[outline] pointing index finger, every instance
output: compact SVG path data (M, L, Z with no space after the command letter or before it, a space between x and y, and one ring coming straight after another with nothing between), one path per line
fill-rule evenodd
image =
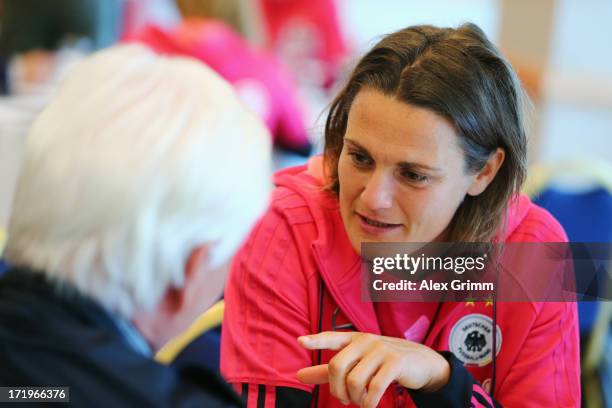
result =
M355 332L329 332L323 332L316 334L298 337L298 341L304 348L312 350L323 349L338 350L343 348L351 342L355 336L360 334Z

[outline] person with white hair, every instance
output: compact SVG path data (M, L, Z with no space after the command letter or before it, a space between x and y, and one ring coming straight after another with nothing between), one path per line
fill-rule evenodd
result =
M154 362L151 354L184 329L220 296L229 260L267 204L270 185L270 138L264 126L239 102L229 84L195 59L161 57L140 46L124 45L102 50L75 66L47 107L36 119L28 135L21 174L18 181L9 224L5 256L12 267L0 281L0 384L4 386L70 386L70 401L77 406L235 406L241 402L219 378L201 368L174 369Z

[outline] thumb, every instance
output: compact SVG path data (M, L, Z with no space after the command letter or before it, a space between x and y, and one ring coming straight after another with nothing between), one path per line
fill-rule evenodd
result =
M323 364L304 368L298 371L296 375L298 380L303 383L308 384L324 384L329 382L328 368L328 364Z

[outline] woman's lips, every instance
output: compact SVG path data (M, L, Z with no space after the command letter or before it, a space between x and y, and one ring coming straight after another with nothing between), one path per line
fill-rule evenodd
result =
M358 213L355 213L359 222L359 225L362 231L370 235L383 235L401 228L402 224L392 224L383 222L379 220L375 220L367 217Z

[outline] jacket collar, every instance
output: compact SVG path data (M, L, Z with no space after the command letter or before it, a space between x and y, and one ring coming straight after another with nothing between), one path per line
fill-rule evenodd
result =
M326 231L313 244L313 252L323 280L330 294L342 311L355 326L358 331L380 334L380 329L372 302L367 299L362 299L361 259L352 247L337 209L330 216L325 224Z
M275 183L289 188L301 195L306 201L314 220L318 233L318 237L312 244L313 253L321 276L329 293L340 309L359 331L379 334L380 330L372 301L362 300L361 295L360 257L352 247L340 216L337 198L322 188L325 184L322 168L322 156L317 156L309 160L308 166L302 166L285 170L277 174L275 178Z
M144 338L131 322L124 318L107 311L103 306L93 299L84 295L75 287L67 282L52 278L42 272L20 267L15 267L7 271L0 281L0 292L9 291L17 293L12 299L18 302L10 307L26 311L27 307L38 308L38 314L43 316L48 311L54 310L57 312L61 311L65 323L69 321L78 324L110 331L121 337L124 342L134 351L147 358L152 357L152 350ZM31 296L36 304L28 300Z

